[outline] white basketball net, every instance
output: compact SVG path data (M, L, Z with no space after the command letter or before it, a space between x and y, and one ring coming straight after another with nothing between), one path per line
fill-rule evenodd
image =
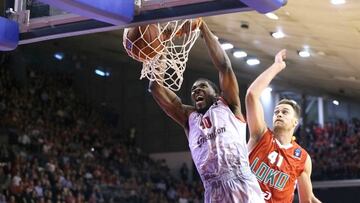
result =
M147 77L150 81L155 81L159 84L174 91L178 91L181 87L183 80L183 74L185 70L188 59L189 52L200 34L199 26L195 27L195 23L199 23L199 20L191 19L187 20L175 21L160 24L159 22L157 25L158 33L160 33L158 37L151 42L147 42L148 46L152 51L151 53L147 50L148 55L153 55L154 57L148 57L144 52L144 48L140 50L136 56L132 51L133 46L138 48L135 44L137 40L132 42L127 38L129 29L125 27L123 38L123 44L129 56L130 56L134 59L143 63L140 79ZM158 40L161 42L161 48L157 47L151 48L151 43ZM140 39L143 37L149 25L148 25L139 38ZM166 39L159 39L162 34L167 35ZM179 36L179 31L187 33Z

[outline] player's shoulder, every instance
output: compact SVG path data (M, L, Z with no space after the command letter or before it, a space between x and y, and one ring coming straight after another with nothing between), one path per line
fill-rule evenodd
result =
M262 138L260 139L264 139L268 141L275 142L274 133L268 126L264 131L262 135Z
M196 112L196 110L194 106L188 105L184 105L183 103L182 107L184 111L188 118L192 113Z
M301 150L306 152L307 153L306 149L303 148L300 144L295 141L293 141L293 143L292 143L294 148L299 148Z
M218 97L214 103L215 106L217 106L230 107L228 102L222 97L220 97L222 96Z
M294 140L293 142L292 150L293 152L293 157L299 159L306 161L304 160L306 160L308 156L308 152L296 142Z

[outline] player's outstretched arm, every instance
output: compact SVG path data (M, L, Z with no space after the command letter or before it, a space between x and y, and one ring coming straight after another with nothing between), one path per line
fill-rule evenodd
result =
M159 84L155 81L150 81L149 84L149 89L153 97L158 104L165 112L170 117L184 128L188 129L187 119L188 121L188 116L193 110L192 106L183 105L180 98L172 91L166 88Z
M312 165L310 156L308 155L307 159L305 163L305 167L303 172L302 173L298 178L298 191L300 203L321 203L321 201L316 198L313 193L311 179Z
M253 149L264 133L266 131L267 127L264 117L264 113L262 105L260 101L260 97L262 92L270 83L277 74L286 67L284 60L286 57L286 50L280 50L275 57L274 63L256 78L250 86L247 91L246 98L246 110L247 114L246 115L250 133L250 139L248 145L250 151Z
M241 106L239 96L239 89L237 80L232 68L231 63L226 53L222 48L220 44L215 36L208 27L204 21L200 27L201 32L206 44L213 63L219 72L219 79L221 92L221 96L225 99L231 109L236 116L242 120L244 120L243 116L241 112Z

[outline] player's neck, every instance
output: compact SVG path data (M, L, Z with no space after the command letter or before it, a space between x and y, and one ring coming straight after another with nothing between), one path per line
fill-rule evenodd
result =
M274 129L274 137L283 145L285 145L291 143L293 134L293 130L279 129Z

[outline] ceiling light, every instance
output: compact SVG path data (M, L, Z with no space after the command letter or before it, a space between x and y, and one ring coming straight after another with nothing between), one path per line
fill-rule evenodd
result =
M333 104L337 106L339 105L339 101L335 100L333 100Z
M280 18L275 14L270 12L265 14L268 18L275 20L278 20Z
M331 3L334 5L339 5L344 4L347 2L344 0L331 0Z
M109 72L98 69L95 69L95 74L100 75L98 76L106 77L110 76L110 73Z
M251 66L257 65L261 63L260 62L258 59L254 58L249 58L251 59L247 59L246 63Z
M298 52L299 56L302 57L307 58L305 57L310 57L310 52L306 50L302 50Z
M64 58L64 53L62 52L57 52L54 54L54 58L60 61Z
M247 53L244 51L235 51L233 54L234 57L239 58L243 58L247 56Z
M222 43L221 46L223 50L228 50L234 48L234 46L230 43Z
M282 31L278 31L276 32L271 32L272 37L276 38L274 39L279 39L285 37L285 35Z

